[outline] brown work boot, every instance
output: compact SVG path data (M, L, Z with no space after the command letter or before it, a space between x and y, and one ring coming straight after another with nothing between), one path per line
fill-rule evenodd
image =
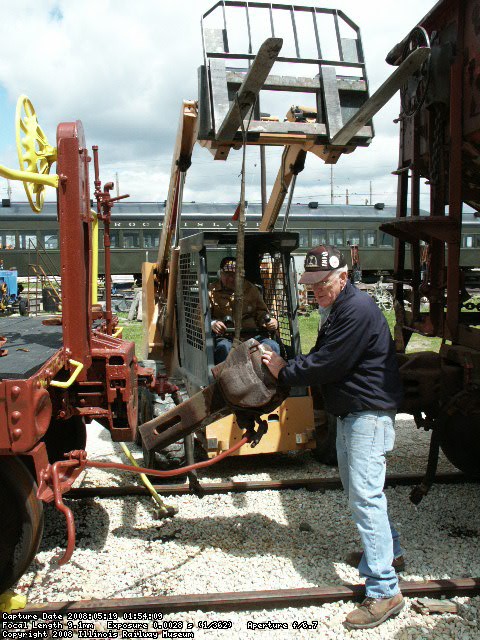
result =
M357 569L363 556L363 552L359 551L349 553L345 560L348 565ZM405 570L405 561L403 555L393 559L392 564L393 567L397 573Z
M353 611L348 614L345 621L346 628L355 629L362 629L375 627L386 621L390 617L398 614L404 606L403 594L399 593L390 598L379 598L377 599L368 597Z

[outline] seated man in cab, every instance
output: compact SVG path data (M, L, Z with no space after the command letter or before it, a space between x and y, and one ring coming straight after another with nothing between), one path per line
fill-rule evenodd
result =
M233 332L227 333L227 323L233 325L233 318L235 314L235 306L234 297L236 261L235 257L224 257L220 263L219 280L209 285L209 295L211 316L212 320L211 326L215 339L214 361L216 365L225 360L232 347ZM278 327L278 321L274 318L270 317L268 309L257 287L246 279L244 283L242 319L242 339L248 339L254 337L259 342L267 345L278 354L280 354L279 344L275 340L259 335L259 331L275 331Z

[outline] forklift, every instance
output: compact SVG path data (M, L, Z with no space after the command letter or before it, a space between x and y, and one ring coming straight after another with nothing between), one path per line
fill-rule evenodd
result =
M221 411L215 420L207 390L216 383L218 372L213 361L214 348L207 286L214 280L222 257L236 254L235 300L240 300L245 278L260 288L266 305L279 324L276 339L285 358L292 358L301 353L298 319L299 305L294 262L291 253L298 245L298 234L288 232L288 219L297 176L303 169L309 151L328 164L335 164L343 154L369 145L374 134L371 118L407 80L429 54L421 48L412 53L370 99L359 27L341 11L300 5L276 5L256 3L256 14L263 13L272 32L254 54L249 3L225 0L206 12L202 18L203 62L199 69L199 99L183 101L172 165L170 185L156 263L144 263L142 273L143 290L144 358L157 361L167 377L183 381L190 399L140 428L149 465L168 463L170 446L180 465L183 461L184 447L172 434L185 433L185 445L192 432L209 458L228 450L241 439L238 411L233 410L234 402L227 403L231 410ZM244 151L239 203L228 232L206 232L181 239L182 193L196 143L210 151L216 161L226 161L232 150ZM310 450L319 461L335 464L336 419L324 411L320 389L295 387L276 407L255 417L263 432L255 447L237 449L234 455ZM262 181L262 219L258 232L245 232L245 150L248 145L259 146ZM310 94L312 106L284 105L285 118L262 113L260 106L266 93L275 93L275 103L281 107L283 92ZM231 49L228 11L241 7L246 11L245 49ZM266 146L282 147L283 151L277 177L268 201L266 195ZM287 12L292 21L294 41L286 44L276 29ZM312 42L298 41L296 19L311 19ZM320 35L329 24L337 42L326 58ZM238 303L234 346L241 344L241 308ZM306 78L296 70L307 65L315 72ZM230 384L240 387L241 369ZM316 56L301 54L313 46ZM296 52L283 55L282 48ZM185 448L194 451L191 441ZM281 64L282 76L275 72ZM284 75L285 66L292 73Z

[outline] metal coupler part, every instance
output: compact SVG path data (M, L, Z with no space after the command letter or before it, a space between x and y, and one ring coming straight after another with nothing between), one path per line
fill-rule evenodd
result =
M288 395L289 389L278 385L275 379L261 360L263 351L270 349L253 338L242 343L230 351L225 362L218 365L212 371L216 381L171 410L139 427L144 445L148 450L161 449L227 415L235 413L238 424L245 423L245 414L251 421L259 423L261 414L272 412ZM255 433L256 442L267 430L263 424Z

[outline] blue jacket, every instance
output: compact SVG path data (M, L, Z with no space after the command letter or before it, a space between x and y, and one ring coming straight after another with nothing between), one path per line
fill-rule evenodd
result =
M320 330L315 345L308 355L300 355L289 361L279 376L279 383L291 386L303 386L321 385L326 410L339 417L352 412L370 410L398 410L403 397L402 386L393 342L388 325L382 313L370 296L354 287L348 282L333 304L329 317Z

